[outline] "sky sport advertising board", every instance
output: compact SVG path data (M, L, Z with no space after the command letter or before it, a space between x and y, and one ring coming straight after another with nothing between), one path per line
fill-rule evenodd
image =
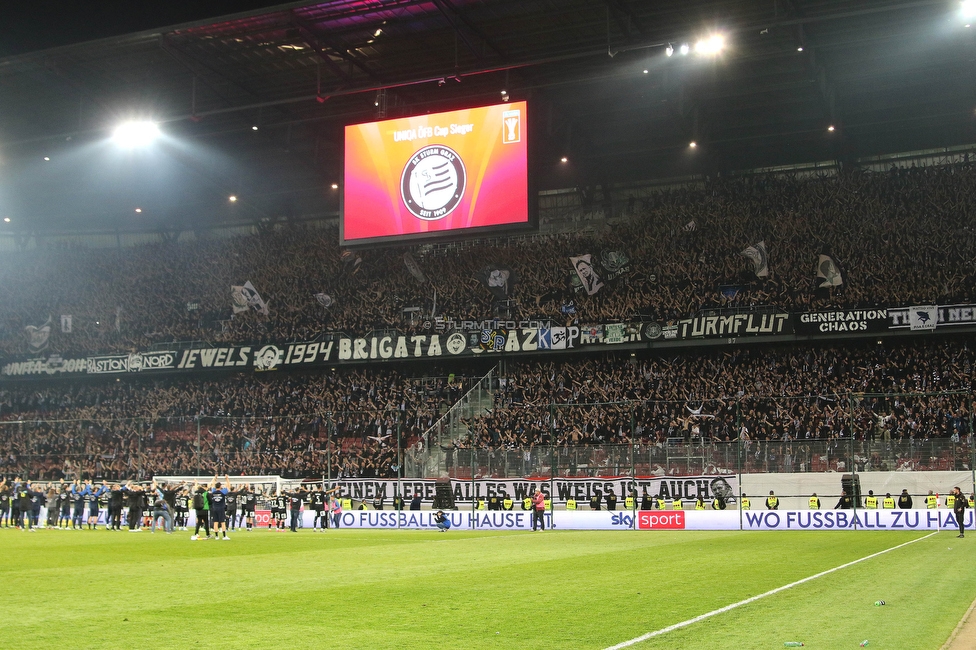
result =
M525 101L347 126L345 130L344 180L340 238L343 244L367 244L387 240L419 239L529 224L527 165L527 118Z

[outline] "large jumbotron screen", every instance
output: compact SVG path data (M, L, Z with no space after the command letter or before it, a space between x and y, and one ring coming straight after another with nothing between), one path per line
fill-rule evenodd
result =
M344 179L341 221L342 244L361 244L462 234L475 230L529 224L527 134L526 102L512 102L503 104L347 126L345 132Z

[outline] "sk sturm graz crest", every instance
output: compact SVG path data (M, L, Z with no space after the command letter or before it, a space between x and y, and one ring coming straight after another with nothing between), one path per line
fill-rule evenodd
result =
M401 178L401 197L408 210L418 218L429 221L439 220L450 214L458 205L463 196L466 184L466 171L460 156L450 148L442 145L431 145L421 149L414 154L404 168Z

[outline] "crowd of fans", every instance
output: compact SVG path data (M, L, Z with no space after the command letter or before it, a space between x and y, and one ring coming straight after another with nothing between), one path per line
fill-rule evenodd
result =
M340 249L336 230L283 222L258 234L221 239L200 238L118 249L46 248L3 255L0 263L0 355L22 356L30 352L25 328L51 326L46 350L63 354L127 351L166 341L198 340L244 342L308 340L325 330L361 334L376 328L411 326L403 309L420 308L406 314L480 320L496 316L496 296L480 281L485 268L510 268L508 316L588 323L642 317L662 321L688 316L700 309L731 305L770 305L797 311L833 307L974 302L976 234L969 226L976 214L976 165L954 165L877 173L857 172L812 179L770 175L708 180L696 188L663 190L632 204L633 218L601 233L526 237L452 248L415 247L353 252ZM624 253L631 263L592 297L574 287L570 256L592 254L595 261L608 251ZM268 306L268 315L252 310L232 314L231 287L250 280ZM819 288L813 269L820 253L830 254L841 266L845 283L829 290ZM741 250L763 240L768 253L769 277L758 278ZM422 283L404 265L403 254L409 251L427 280ZM62 331L60 315L72 315L71 333Z
M296 374L277 377L241 376L205 381L171 380L85 383L23 384L0 388L0 474L32 476L42 480L65 478L132 479L160 475L192 475L223 473L295 477L318 476L397 476L397 439L404 446L425 432L459 395L466 382L461 378L409 378L392 371L352 371L322 375Z
M554 362L512 362L494 383L493 400L480 407L481 415L463 423L462 435L451 441L425 434L475 380L456 377L422 379L387 370L348 370L268 376L244 375L208 380L141 380L101 382L15 383L0 386L0 474L26 474L43 480L85 478L114 480L136 476L218 474L354 477L396 477L405 458L440 449L450 467L472 466L470 449L505 458L505 473L538 471L539 451L557 447L568 465L597 462L568 451L608 445L638 446L658 459L696 449L732 449L732 456L721 462L726 470L742 466L734 450L738 443L752 469L816 470L821 449L835 449L862 468L910 469L927 463L932 440L967 464L971 441L972 370L976 356L966 341L931 339L899 343L747 348L579 358ZM626 449L613 458L602 455L598 461L630 468ZM858 441L859 458L849 458L852 441Z

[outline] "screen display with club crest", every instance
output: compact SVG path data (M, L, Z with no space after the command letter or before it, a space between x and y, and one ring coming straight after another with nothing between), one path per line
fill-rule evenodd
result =
M343 244L379 243L388 239L402 240L423 239L491 228L529 224L527 133L526 102L512 102L489 106L346 126L345 132L344 179L341 218L341 239Z

